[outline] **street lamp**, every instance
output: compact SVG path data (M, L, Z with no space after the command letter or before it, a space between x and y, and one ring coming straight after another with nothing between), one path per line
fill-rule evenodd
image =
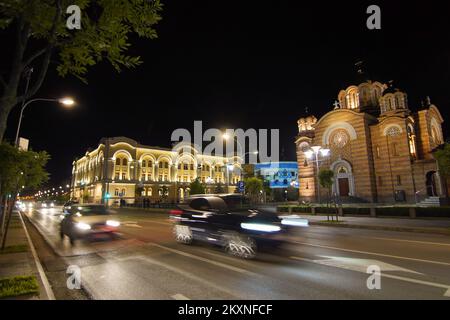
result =
M313 159L314 162L315 160L317 175L316 173L317 187L317 195L318 203L320 203L320 191L319 170L319 154L324 158L330 155L330 149L323 148L320 146L313 146L312 145L311 150L304 152L307 159ZM305 164L307 165L307 163L305 160Z
M21 126L22 119L23 117L23 113L26 107L33 102L39 101L56 102L68 107L72 106L76 103L75 102L72 98L66 97L65 98L55 99L36 98L28 101L21 107L21 111L20 113L19 120L16 133L15 145L18 146L19 134Z

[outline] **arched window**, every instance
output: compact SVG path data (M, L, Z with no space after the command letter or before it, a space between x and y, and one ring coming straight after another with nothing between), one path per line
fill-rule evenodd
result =
M121 191L121 196L126 196L126 189L123 188Z
M129 175L128 162L127 156L124 154L120 154L116 156L116 160L114 170L114 176L116 180L125 180L129 179Z
M416 139L413 126L411 125L413 124L409 124L407 127L408 134L408 138L410 154L415 160L416 156Z
M346 97L346 104L347 108L352 109L360 108L359 107L359 94L357 89L355 88L351 88L353 89L348 90Z
M115 189L114 194L115 196L119 196L119 189Z

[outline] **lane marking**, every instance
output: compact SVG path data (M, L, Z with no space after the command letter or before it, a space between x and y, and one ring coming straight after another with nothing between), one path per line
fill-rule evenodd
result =
M446 297L450 297L450 285L449 285L421 280L405 277L382 273L382 277L384 277L402 281L423 285L430 286L438 288L446 289L444 296ZM335 265L331 265L326 262L326 260L315 260L304 258L293 256L289 258L296 260L317 264L325 266L354 271L366 274L364 271L347 267Z
M56 299L50 284L39 259L36 251L31 239L21 214L22 213L18 212L21 222L25 232L26 237L30 247L37 269L43 285L46 293L49 300L56 300Z
M171 297L176 300L191 300L182 294L174 294L176 295L172 295Z
M348 249L329 246L325 246L321 245L308 243L297 241L293 241L290 243L295 243L309 246L322 248L327 249L342 251L363 254L372 255L385 257L406 260L434 264L441 265L450 266L450 263L438 261L429 260L414 258L398 256L372 252L363 251Z
M147 256L131 256L124 258L113 258L114 260L121 261L139 260L144 261L148 263L156 265L183 276L187 278L200 283L207 288L213 288L218 291L224 293L228 295L233 299L239 298L239 293L233 291L233 289L230 290L221 285L218 285L212 282L189 272L160 261L154 259Z
M260 275L256 273L237 267L236 267L212 260L198 256L182 251L174 249L161 245L154 243L147 243L147 245L152 246L154 246L180 255L211 264L217 266L234 271L236 272L259 277Z
M427 241L410 240L400 239L390 238L376 237L366 237L364 238L369 238L381 240L396 241L403 242L414 243L430 245L449 246L450 246L450 243L429 242Z

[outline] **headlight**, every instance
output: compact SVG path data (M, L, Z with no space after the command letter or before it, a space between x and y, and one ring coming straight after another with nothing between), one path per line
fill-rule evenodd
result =
M120 222L119 221L111 220L107 220L106 224L109 226L114 227L118 227L120 226Z
M42 203L42 207L47 207L47 204L44 203L43 205Z
M67 210L71 210L71 206L67 206L66 209Z
M91 228L91 226L90 225L85 223L80 222L76 224L76 227L82 230L90 230Z
M281 230L282 229L278 226L266 224L248 223L241 223L241 228L248 230L258 231L267 232L276 232Z
M50 206L53 207L54 207L54 203L51 203Z
M281 225L293 226L304 227L308 227L309 225L309 224L308 220L305 219L287 218L286 219L282 219L281 223L283 224Z

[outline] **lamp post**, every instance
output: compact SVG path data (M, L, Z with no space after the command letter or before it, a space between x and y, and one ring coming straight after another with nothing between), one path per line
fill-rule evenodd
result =
M21 126L22 119L23 117L23 113L26 107L33 102L39 101L56 102L66 106L71 106L75 103L73 99L69 98L53 99L40 98L36 98L28 101L21 107L21 111L20 113L19 120L16 133L15 143L16 147L18 146L19 138L19 134Z
M313 146L312 145L311 150L306 151L305 154L307 159L313 159L316 165L316 174L317 194L317 198L319 204L320 202L320 191L319 170L319 152L321 156L325 158L329 155L330 151L329 149L323 148L320 146Z

